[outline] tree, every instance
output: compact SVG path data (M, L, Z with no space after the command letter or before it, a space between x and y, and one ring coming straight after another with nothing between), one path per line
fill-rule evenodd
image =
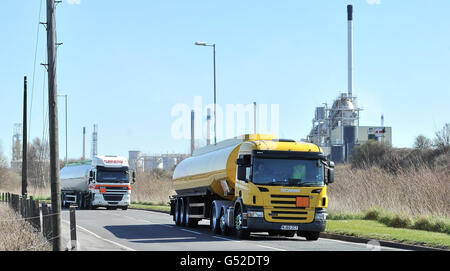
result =
M3 151L0 143L0 169L4 169L8 167L8 163L6 158L3 153Z
M49 151L47 142L42 142L39 138L35 138L32 143L28 147L27 157L28 159L28 183L37 187L44 187L49 181Z
M450 123L446 123L442 129L443 130L438 131L435 133L435 137L433 142L434 147L443 153L450 151Z
M420 135L416 137L414 144L414 149L421 150L427 150L431 149L433 145L431 140L424 136L424 135Z

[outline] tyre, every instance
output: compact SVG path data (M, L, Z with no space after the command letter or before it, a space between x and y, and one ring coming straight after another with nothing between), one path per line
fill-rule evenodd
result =
M319 239L320 233L321 232L304 232L304 238L305 236L306 240L311 241L315 241Z
M250 232L246 229L243 228L243 218L242 211L240 206L238 206L235 215L235 226L236 234L239 239L248 239L250 235Z
M212 204L210 218L210 227L212 232L216 234L220 234L221 230L220 227L220 222L219 217L216 217L216 206L213 202Z
M128 206L124 206L123 208L122 206L122 210L127 210L128 208Z
M189 227L196 227L198 224L198 219L192 218L190 212L191 212L189 204L190 204L190 200L186 199L185 204L186 208L185 209L185 214L186 226Z
M186 200L183 198L181 198L180 203L180 224L181 226L185 226L186 224Z
M296 232L294 231L286 231L288 232L284 232L283 235L286 237L294 237L294 236Z
M227 226L225 219L225 212L222 208L221 214L220 212L219 223L220 231L222 235L230 235L231 233L231 231L230 227Z
M178 226L182 225L181 224L181 218L180 216L181 212L181 208L180 203L181 205L181 200L178 198L177 197L175 204L175 209L174 216L175 224Z

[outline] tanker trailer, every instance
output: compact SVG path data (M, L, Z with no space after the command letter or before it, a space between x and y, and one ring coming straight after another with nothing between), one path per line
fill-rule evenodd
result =
M248 238L251 232L267 232L271 235L281 235L292 237L296 234L310 240L318 240L320 232L325 231L328 204L327 185L334 181L334 163L328 160L320 147L311 143L279 139L272 135L250 134L227 140L195 150L193 156L180 162L175 169L172 178L176 195L170 198L170 212L176 225L180 226L195 227L201 219L210 219L210 229L215 233L226 235L234 233L241 239Z
M67 207L72 204L77 206L81 209L94 209L98 207L105 207L109 209L121 208L126 211L130 203L131 188L130 181L130 171L127 159L117 156L108 155L106 156L95 156L92 160L70 163L61 169L60 174L61 199L62 207ZM131 179L133 184L135 181L135 176L133 171Z

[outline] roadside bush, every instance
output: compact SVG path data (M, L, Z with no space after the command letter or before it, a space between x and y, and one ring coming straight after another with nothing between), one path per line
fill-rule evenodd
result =
M410 228L410 227L412 224L413 223L411 218L407 216L397 214L392 217L385 224L391 227L400 228Z
M169 201L169 197L174 194L173 186L171 178L172 174L167 171L158 169L151 172L137 172L136 179L136 183L132 185L131 200L134 202L151 202L161 204L165 204Z
M378 220L380 216L380 212L379 209L375 208L376 207L372 207L366 211L364 215L364 219L369 220Z

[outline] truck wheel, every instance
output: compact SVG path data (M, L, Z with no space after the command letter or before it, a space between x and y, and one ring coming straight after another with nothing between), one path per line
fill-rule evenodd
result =
M243 218L241 208L242 207L238 206L235 218L235 228L237 236L240 239L248 239L250 235L250 233L248 230L243 228Z
M231 230L230 227L227 226L225 219L225 214L223 209L221 212L221 214L219 219L219 223L221 234L224 235L229 235L231 234Z
M306 240L311 241L315 241L319 239L320 233L321 232L304 232L304 238L305 236Z
M216 206L213 202L212 205L210 219L210 227L213 233L218 234L221 232L220 226L219 224L220 222L218 217L216 217Z
M189 207L190 201L187 199L186 198L185 204L186 208L185 209L185 214L186 226L189 227L196 227L198 224L198 219L192 218L190 214L191 210L190 209L190 205Z
M181 206L180 211L180 224L181 226L185 226L186 224L186 200L182 198L181 197L180 208Z
M181 200L178 198L177 197L175 204L175 208L174 217L175 223L177 226L181 225L180 212L181 212L180 208Z
M124 206L123 208L122 206L122 210L127 210L128 208L128 206Z
M286 237L294 237L294 236L296 232L294 231L288 231L282 234Z

